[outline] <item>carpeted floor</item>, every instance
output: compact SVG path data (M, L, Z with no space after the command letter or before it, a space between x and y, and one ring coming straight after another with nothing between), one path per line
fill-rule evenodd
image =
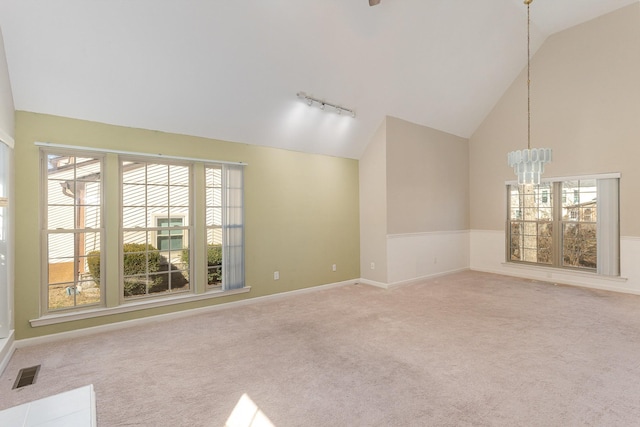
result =
M0 409L92 383L96 392L99 426L223 426L244 394L276 426L640 426L640 297L550 284L475 272L463 272L388 291L364 285L352 285L173 320L18 350L0 379ZM36 384L17 390L10 390L19 368L42 364Z

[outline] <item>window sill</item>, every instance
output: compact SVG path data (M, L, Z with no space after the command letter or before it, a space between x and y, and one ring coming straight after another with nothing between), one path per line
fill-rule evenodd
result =
M122 304L116 307L102 307L78 311L47 315L29 321L32 327L37 327L57 324L124 313L159 307L167 306L210 299L229 296L238 294L247 293L252 289L249 285L243 288L224 291L212 291L201 294L197 294L177 295L160 299L137 301Z
M554 280L563 277L570 277L596 280L604 282L619 283L623 283L628 281L628 278L620 276L608 276L599 274L595 272L570 269L527 264L514 262L505 262L501 263L503 267L511 268L517 270L521 270L535 272L545 276L550 280ZM545 280L544 276L539 280Z

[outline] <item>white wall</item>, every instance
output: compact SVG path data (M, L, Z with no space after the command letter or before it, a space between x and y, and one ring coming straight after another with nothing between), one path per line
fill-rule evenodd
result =
M14 124L14 117L15 111L9 76L8 67L5 53L3 36L0 28L0 139L10 146L13 147L15 135Z
M392 286L462 270L469 268L469 233L466 229L461 231L450 231L391 235L387 235L388 261L388 285Z
M386 244L387 222L386 146L386 119L379 127L359 162L360 229L360 273L362 278L372 282L385 284L387 280L387 253Z

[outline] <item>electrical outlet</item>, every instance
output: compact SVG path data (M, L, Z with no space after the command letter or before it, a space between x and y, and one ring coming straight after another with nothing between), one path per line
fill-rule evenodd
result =
M279 271L275 271L273 275L274 279L275 280L279 280Z
M370 265L371 270L374 270L375 268L375 262L371 262Z
M333 272L337 271L337 266L338 265L334 264L332 266L332 271L335 271Z

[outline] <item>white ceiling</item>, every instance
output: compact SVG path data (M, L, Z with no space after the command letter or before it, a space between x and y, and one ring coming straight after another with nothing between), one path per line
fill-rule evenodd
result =
M358 159L386 114L469 138L526 63L526 7L521 0L386 0L371 8L365 0L0 0L0 18L16 109L123 125ZM533 50L549 35L639 0L537 0L531 5ZM356 110L356 119L309 107L295 96L298 91Z

